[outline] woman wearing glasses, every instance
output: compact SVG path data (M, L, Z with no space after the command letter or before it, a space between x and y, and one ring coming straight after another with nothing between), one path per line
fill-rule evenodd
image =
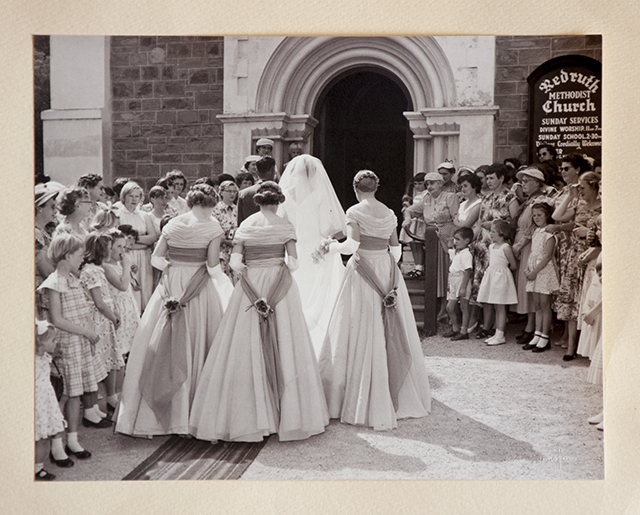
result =
M565 185L553 198L556 209L560 206L564 205L564 212L575 216L575 212L579 199L577 192L579 176L588 169L588 163L580 154L572 153L562 158L560 170ZM546 230L556 235L557 242L556 249L556 258L561 284L570 264L569 251L571 245L571 234L575 225L572 217L565 216L561 219L557 218L554 212L554 219L556 223L548 225ZM575 350L577 343L577 335L574 324L565 324L564 334L561 339L556 343L567 349L569 342L575 340L573 347L566 355L571 355ZM554 300L553 310L558 313L559 319L565 320L568 318L562 318L567 306L559 297ZM572 187L575 194L571 195Z

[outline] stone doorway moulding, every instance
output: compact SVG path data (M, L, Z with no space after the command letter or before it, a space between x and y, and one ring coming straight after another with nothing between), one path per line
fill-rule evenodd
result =
M267 136L274 141L274 157L279 167L288 159L288 145L294 141L302 142L305 153L313 153L313 131L319 122L312 115L321 93L334 78L351 70L363 68L384 70L402 83L410 95L414 111L404 113L414 137L414 173L432 170L445 159L452 159L455 164L475 164L467 161L461 163L460 148L476 146L478 129L489 130L491 154L493 149L493 121L498 109L494 106L468 107L456 105L456 81L447 56L433 37L287 37L274 49L265 65L258 84L253 112L237 114L223 114L218 116L224 125L225 149L235 149L236 158L252 150L257 139ZM224 172L236 174L237 168L225 156Z

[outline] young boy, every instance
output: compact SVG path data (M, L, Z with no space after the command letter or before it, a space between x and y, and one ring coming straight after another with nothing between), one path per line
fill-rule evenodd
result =
M463 227L455 231L453 238L453 249L449 250L451 263L449 270L447 302L447 309L453 328L442 336L451 337L452 341L464 340L469 338L468 332L469 314L469 300L471 296L472 256L468 247L474 237L473 229ZM461 324L458 316L457 304L459 303L462 319Z

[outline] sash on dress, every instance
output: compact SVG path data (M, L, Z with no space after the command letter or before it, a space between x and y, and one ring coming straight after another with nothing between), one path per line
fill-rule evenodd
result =
M162 295L166 312L159 337L155 343L149 347L139 382L140 393L154 413L158 421L166 432L170 422L170 405L173 397L187 379L188 375L187 350L187 322L183 308L194 298L198 296L209 280L209 275L204 264L196 270L179 301L170 298L162 281L158 288L163 288L166 295Z
M292 284L292 277L288 267L282 264L278 275L266 297L259 297L255 289L248 279L246 269L241 273L240 282L244 292L252 304L248 309L255 308L259 315L259 323L261 340L270 397L278 415L280 411L280 399L284 389L283 377L280 368L280 362L277 338L277 332L274 307L284 298Z
M385 292L369 261L362 256L356 253L354 261L354 268L372 288L382 297L383 311L382 311L385 334L389 388L394 409L398 411L398 395L407 375L412 363L412 359L405 327L397 307L397 291L399 279L399 272L393 256L389 254L391 263L392 285L391 291Z

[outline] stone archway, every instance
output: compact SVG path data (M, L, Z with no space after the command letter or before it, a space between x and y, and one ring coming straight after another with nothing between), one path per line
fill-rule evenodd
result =
M244 97L249 112L224 114L218 117L224 123L225 139L225 171L233 173L233 169L226 164L227 156L237 162L251 149L252 143L261 137L269 137L275 141L274 156L279 165L286 161L288 145L293 141L302 142L305 153L313 153L313 134L318 121L313 115L322 92L338 77L356 69L378 69L393 77L403 86L411 100L412 110L404 113L413 136L413 173L431 170L446 157L459 165L460 147L471 148L478 145L478 134L482 132L486 137L488 148L492 149L493 118L497 110L494 106L470 107L458 105L456 76L445 53L435 37L288 37L281 39L260 63L244 72L249 78L254 71L261 75L255 87L255 96Z

